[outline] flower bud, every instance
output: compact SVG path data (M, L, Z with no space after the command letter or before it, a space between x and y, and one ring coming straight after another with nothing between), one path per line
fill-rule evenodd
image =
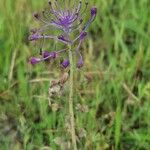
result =
M42 60L39 58L32 57L30 60L30 62L33 66L34 65L40 62Z
M43 51L45 52L42 52L43 58L47 58L50 54L51 53L47 51Z
M54 58L52 59L56 58L57 53L56 52L52 52L44 51L43 54L43 58Z
M80 40L82 40L87 36L87 32L81 32L80 35Z
M67 68L70 64L69 60L67 59L63 61L61 65L65 68Z
M65 39L67 38L63 35L61 35L57 37L58 39L68 43L71 41L67 39Z
M92 18L94 16L96 16L97 12L97 8L96 7L92 7L91 10L91 14Z
M77 64L77 68L81 69L79 68L83 67L84 63L83 64L83 60L84 59L80 58Z

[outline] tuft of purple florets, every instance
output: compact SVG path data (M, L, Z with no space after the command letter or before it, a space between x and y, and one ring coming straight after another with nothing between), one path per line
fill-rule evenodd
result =
M43 25L40 29L36 30L32 30L32 34L29 36L29 40L32 41L36 41L42 39L40 40L51 39L60 42L64 44L65 49L61 50L56 50L53 52L43 51L42 54L42 58L38 58L32 57L30 60L31 64L36 64L42 61L48 60L56 58L58 54L67 50L68 45L73 45L78 42L78 45L76 49L75 48L76 53L79 57L79 61L77 63L77 67L80 68L83 66L83 58L80 52L81 45L87 35L87 29L90 25L95 19L97 14L97 8L93 6L90 10L90 18L86 23L84 20L86 13L87 15L88 1L84 2L81 0L77 1L77 0L63 0L64 6L62 6L61 0L54 0L53 2L49 0L48 5L49 3L49 7L48 10L41 11L43 12L41 13L35 13L34 16L36 20L40 21ZM52 35L46 34L46 31L50 31L52 29L58 30L62 33L59 35ZM69 66L70 65L69 60L68 61L67 59L62 62L62 66L65 68ZM72 34L77 34L76 38L72 39Z

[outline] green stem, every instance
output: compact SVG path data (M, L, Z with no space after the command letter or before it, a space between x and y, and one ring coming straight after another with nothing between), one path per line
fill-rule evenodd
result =
M75 121L74 117L73 102L73 82L74 68L73 58L72 53L71 46L69 46L69 54L70 68L70 85L69 100L69 110L70 120L71 130L72 142L74 150L77 150L76 138L75 129Z

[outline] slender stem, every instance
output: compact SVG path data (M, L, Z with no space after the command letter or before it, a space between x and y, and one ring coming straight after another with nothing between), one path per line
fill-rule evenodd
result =
M73 79L74 69L73 58L72 53L73 55L71 48L71 46L69 46L69 53L70 67L70 85L69 100L69 110L70 120L71 130L72 142L74 150L77 150L76 138L75 129L75 121L74 117L73 102Z

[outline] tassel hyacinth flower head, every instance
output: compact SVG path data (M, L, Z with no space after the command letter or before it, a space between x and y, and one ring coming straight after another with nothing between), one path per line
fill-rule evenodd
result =
M54 0L52 1L48 1L48 9L45 10L40 13L35 13L34 15L35 19L39 21L43 24L41 28L39 29L34 29L31 31L32 33L29 37L30 42L31 41L36 41L41 39L45 40L48 39L52 40L57 41L64 44L64 49L53 51L42 51L41 54L42 56L38 57L40 58L34 57L30 58L30 63L34 65L40 62L48 60L55 59L62 53L67 51L69 45L70 47L74 46L76 50L74 50L78 57L77 67L80 68L83 66L83 57L80 52L81 45L87 35L87 29L94 20L95 20L97 12L97 8L93 6L89 11L87 11L88 9L88 2L84 0L63 0L65 1L59 0ZM69 59L64 59L64 60L61 65L62 67L67 68L70 64ZM45 32L47 32L53 30L61 31L59 35L50 35ZM84 20L85 16L88 12L90 16L90 17L86 23ZM72 39L72 35L76 35L74 39ZM62 6L62 2L63 4L65 6Z

